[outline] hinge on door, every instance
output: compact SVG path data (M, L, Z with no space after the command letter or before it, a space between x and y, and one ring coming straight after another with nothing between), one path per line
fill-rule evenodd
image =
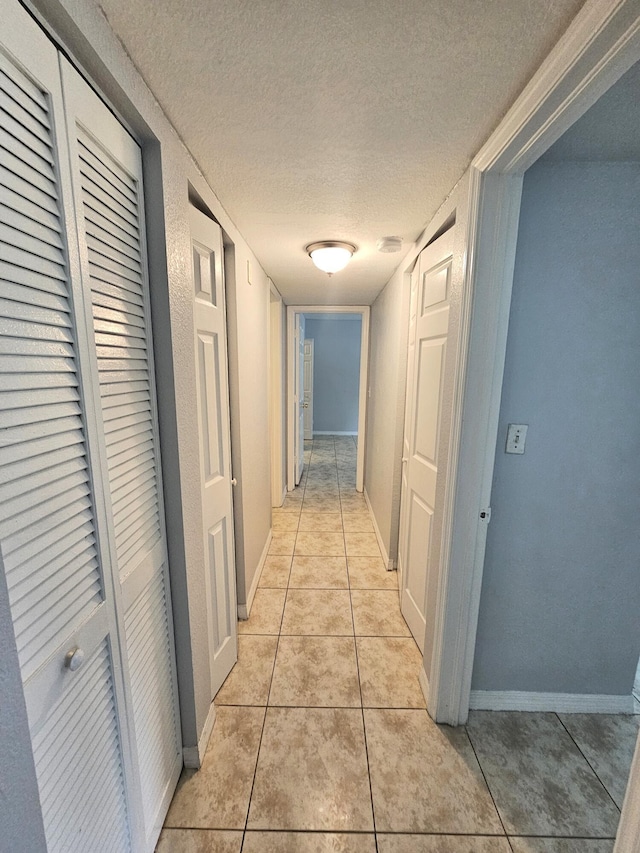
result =
M489 523L489 522L491 518L491 507L488 507L480 511L480 519L484 521L485 523Z

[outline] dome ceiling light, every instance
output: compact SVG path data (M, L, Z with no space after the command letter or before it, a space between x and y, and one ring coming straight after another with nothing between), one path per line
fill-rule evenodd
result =
M357 249L354 245L349 243L336 241L320 241L308 245L305 249L316 267L330 276L339 271L344 269Z

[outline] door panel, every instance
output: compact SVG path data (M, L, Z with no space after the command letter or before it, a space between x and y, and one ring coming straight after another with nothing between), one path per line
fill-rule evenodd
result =
M95 486L102 474L91 448L93 400L87 397L85 372L88 358L77 300L79 284L72 261L76 236L62 201L71 202L68 160L56 154L66 146L58 134L64 125L57 51L17 6L10 8L6 31L20 54L18 64L0 51L0 107L11 115L0 141L0 181L3 203L0 255L0 378L0 561L6 574L20 660L48 848L51 852L88 850L131 850L129 795L134 779L124 755L129 731L123 717L124 689L119 667L119 645L109 559L98 534L105 517ZM21 70L28 65L32 77Z
M294 381L295 389L294 405L295 409L295 431L294 447L295 469L295 486L299 484L302 477L304 465L304 441L305 421L304 398L304 369L305 347L305 316L296 313L295 322L295 348L296 352Z
M314 343L313 339L305 339L304 344L304 363L303 386L304 418L304 440L310 440L313 438L313 380L314 358Z
M230 452L228 379L226 353L226 326L224 294L222 233L218 225L195 208L190 208L194 293L194 315L201 454L201 485L204 543L207 566L206 576L211 685L211 699L215 695L237 660L237 613L233 535Z
M401 575L401 609L419 647L424 652L428 593L435 588L429 579L438 569L430 563L431 540L437 488L439 480L438 455L443 381L446 359L451 271L453 255L453 228L422 251L412 276L407 389L405 424L399 553L399 568Z
M61 63L72 164L72 179L78 225L85 326L88 334L90 375L97 426L93 447L103 472L100 480L105 508L110 558L116 584L116 613L120 627L127 716L132 722L131 742L136 784L132 795L140 836L135 845L149 849L155 844L181 769L182 756L160 460L145 234L141 154L139 147L68 62ZM114 302L105 306L105 290Z

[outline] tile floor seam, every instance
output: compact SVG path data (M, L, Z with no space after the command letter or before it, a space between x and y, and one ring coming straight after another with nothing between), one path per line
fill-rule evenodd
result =
M360 697L361 712L364 738L365 753L367 765L367 772L369 787L374 836L374 841L376 853L378 853L378 842L376 826L375 805L374 807L373 793L367 736L362 689L359 664L358 645L355 633L355 620L353 610L353 603L351 595L351 583L347 566L347 578L351 615L354 633L354 640L356 667ZM343 522L343 531L344 529L344 520ZM346 549L346 540L345 542L345 551Z
M584 759L615 806L619 814L622 812L620 808L589 759L579 745L557 712L554 712L556 717Z
M481 763L474 744L466 724L463 727L479 768L492 801L495 810L510 848L513 850L504 822L488 780Z

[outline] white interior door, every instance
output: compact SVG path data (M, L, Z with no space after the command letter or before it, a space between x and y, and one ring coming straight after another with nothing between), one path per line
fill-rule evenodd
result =
M295 324L295 385L294 404L296 416L295 423L295 486L299 484L302 476L304 464L304 352L305 330L305 319L303 315L296 313Z
M207 581L211 685L213 698L237 660L237 615L230 448L230 434L223 250L221 229L213 220L191 206L190 211L194 292L194 318L201 460L200 469L205 552L207 563Z
M90 342L83 324L81 285L77 273L77 239L71 201L71 183L64 130L63 107L57 51L17 3L4 9L2 41L10 41L7 54L0 50L0 183L2 200L0 262L0 564L6 575L27 707L48 851L131 850L141 838L134 806L137 777L131 755L114 588L105 533L106 509L101 489L102 467L94 448L97 426L87 374Z
M424 652L427 604L427 597L437 592L437 568L430 563L431 536L438 478L437 464L443 381L449 320L449 304L454 243L453 239L454 229L450 229L421 252L412 279L412 287L405 429L403 457L403 472L399 553L399 564L402 576L401 609L409 627L420 648Z
M304 339L304 346L303 394L304 412L304 440L310 440L313 438L313 380L314 358L314 343L313 339Z
M93 445L101 464L100 484L104 493L109 558L114 578L129 718L132 722L133 758L137 768L139 795L133 800L147 850L156 842L182 767L182 754L158 428L147 262L140 147L68 62L61 61L76 217L78 226L85 327L90 337L90 381L99 433Z

